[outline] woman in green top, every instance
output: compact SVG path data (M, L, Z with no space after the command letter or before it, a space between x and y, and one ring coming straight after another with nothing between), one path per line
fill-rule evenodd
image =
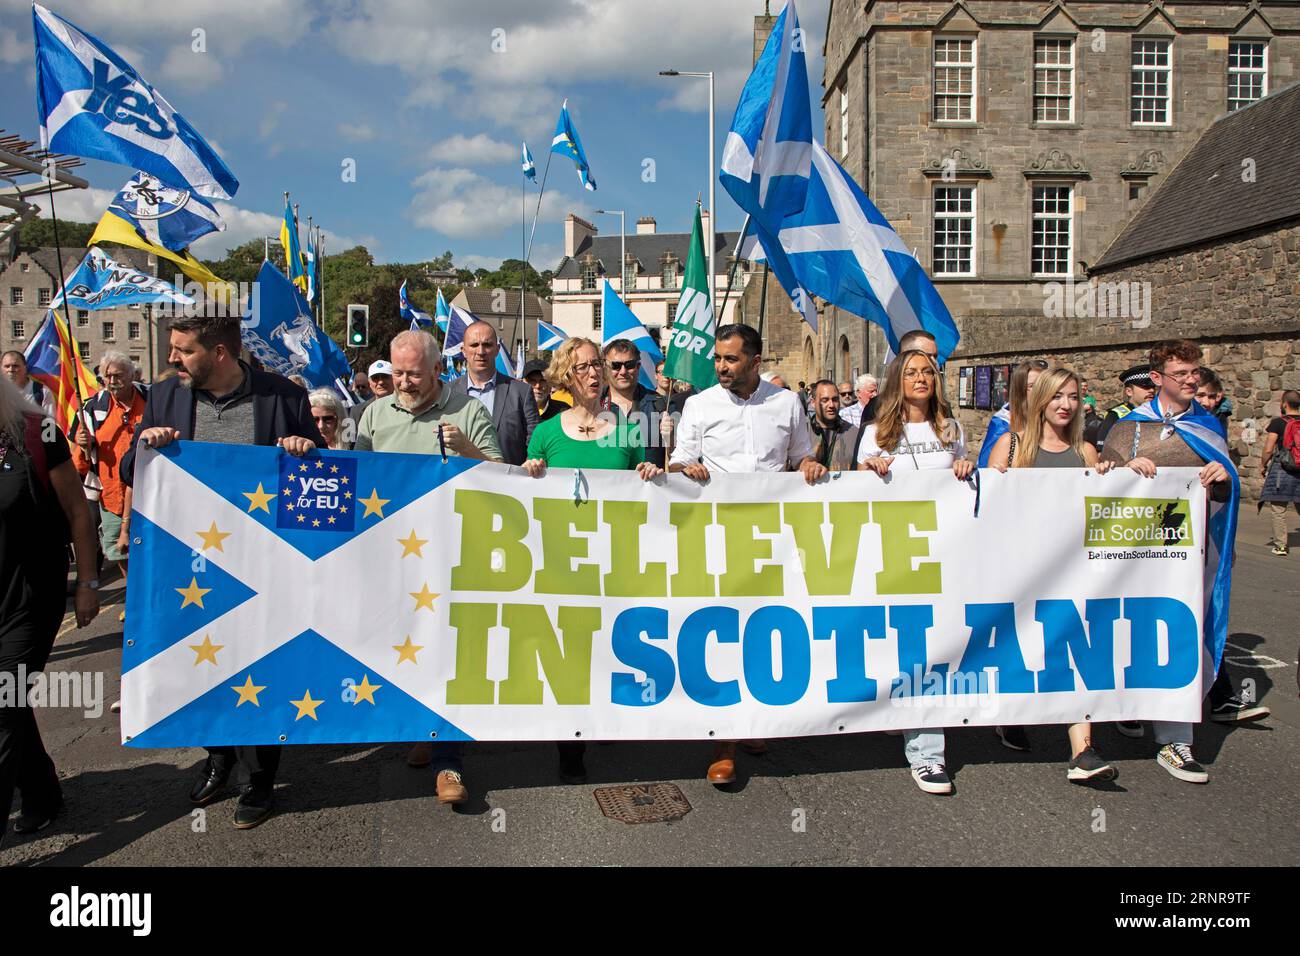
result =
M545 374L552 387L568 389L573 398L573 407L536 426L528 445L528 460L522 465L531 477L541 477L549 466L569 468L636 470L643 480L650 481L663 474L663 469L645 459L645 446L638 428L621 416L601 412L600 401L604 365L597 344L586 338L570 338L561 345ZM566 784L586 783L584 742L558 741L560 777Z

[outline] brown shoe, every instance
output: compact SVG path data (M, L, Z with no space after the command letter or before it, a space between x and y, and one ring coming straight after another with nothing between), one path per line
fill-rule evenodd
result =
M708 768L706 778L712 785L725 785L735 782L735 742L726 742L718 745L714 754L713 761Z
M460 773L450 770L439 772L436 779L437 803L442 804L457 804L464 803L468 797L468 793L463 783Z
M740 748L750 755L757 756L761 756L766 754L769 749L765 740L740 741Z
M429 766L432 762L433 756L433 750L432 743L426 742L420 742L413 745L408 753L407 760L408 766L412 768L421 768Z

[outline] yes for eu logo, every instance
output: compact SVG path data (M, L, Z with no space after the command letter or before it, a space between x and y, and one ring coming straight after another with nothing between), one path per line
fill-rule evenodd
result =
M301 459L286 455L281 459L278 504L276 511L277 528L294 528L306 530L351 532L354 527L354 497L357 463L355 459L331 459L327 462L319 458Z

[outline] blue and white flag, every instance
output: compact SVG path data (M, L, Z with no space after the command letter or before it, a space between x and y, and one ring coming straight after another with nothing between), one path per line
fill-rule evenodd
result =
M399 308L401 318L409 322L411 330L430 329L433 324L433 319L426 313L412 306L409 300L407 292L407 280L404 280L399 289Z
M557 326L538 319L538 351L552 351L558 348L570 336Z
M794 0L790 0L775 22L773 30L741 93L723 152L720 181L733 200L769 232L776 233L784 219L804 207L812 159L812 116L804 44Z
M581 141L568 112L566 99L563 104L552 143L551 152L567 156L575 162L580 180L585 188L592 191L596 190L596 182L590 174L589 165Z
M948 308L925 271L892 227L848 173L816 142L813 146L813 171L804 209L785 219L778 234L769 233L755 221L757 235L773 271L807 319L809 311L800 304L811 294L882 327L891 348L897 353L902 336L919 328L934 335L941 365L958 344L959 334Z
M315 325L309 305L303 296L275 266L265 260L258 275L255 293L251 297L241 324L241 335L244 346L268 369L286 377L299 374L313 387L337 387L336 380L350 381L351 377L350 365L340 346Z
M978 457L977 467L982 468L988 467L991 454L994 446L1000 438L1010 430L1010 404L1004 406L991 417Z
M658 343L654 341L645 327L632 311L615 293L607 278L603 283L602 310L602 346L618 339L629 339L640 351L641 367L638 379L643 386L652 391L657 390L656 367L664 358Z
M229 168L197 131L119 55L101 41L38 4L32 5L37 69L36 85L42 147L51 151L114 162L150 173L169 186L211 198L231 199L240 185ZM144 26L127 17L122 23L138 30Z
M305 265L307 285L306 299L310 304L314 304L316 299L317 254L314 244L314 237L309 230L308 240L305 255Z
M94 310L124 307L149 303L195 304L192 298L177 290L164 280L117 263L97 246L91 248L77 270L66 281L67 301L70 308ZM48 307L53 311L63 306L64 295L61 290Z
M141 172L128 181L109 204L108 210L129 223L150 243L175 251L186 249L196 240L212 232L225 230L225 223L209 202L191 191L169 187L155 176Z
M1240 477L1231 459L1221 423L1194 400L1186 412L1176 417L1168 415L1161 409L1158 393L1149 401L1120 419L1160 427L1162 438L1170 437L1175 430L1195 454L1207 462L1217 462L1223 466L1230 478L1230 497L1227 503L1210 501L1208 507L1204 624L1203 633L1205 651L1214 666L1206 668L1206 692L1220 665L1228 631L1232 571L1240 494Z
M444 357L457 357L462 354L463 348L464 335L469 325L480 320L474 315L456 305L449 305L448 310L448 316L443 351Z
M517 378L515 365L510 356L509 351L502 343L498 343L498 347L495 364L497 371L511 378Z
M522 145L522 150L521 163L523 175L535 183L537 179L536 169L534 159L525 141Z
M439 329L445 334L448 328L448 322L450 315L450 309L443 295L442 288L437 289L437 297L435 311L435 321Z

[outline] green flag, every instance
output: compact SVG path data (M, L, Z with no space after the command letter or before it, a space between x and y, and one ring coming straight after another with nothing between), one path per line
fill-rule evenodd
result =
M718 383L714 366L715 334L715 317L710 295L703 241L703 234L700 210L697 206L682 289L674 320L663 374L670 379L685 381L699 391Z

